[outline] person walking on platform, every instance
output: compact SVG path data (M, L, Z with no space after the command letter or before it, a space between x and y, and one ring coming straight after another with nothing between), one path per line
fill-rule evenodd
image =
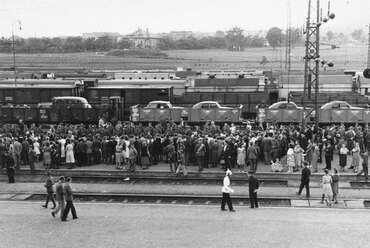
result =
M55 209L56 205L54 198L54 192L53 187L54 183L54 179L49 171L47 171L47 179L45 184L44 185L45 189L46 187L47 194L46 203L43 205L41 205L45 208L47 208L49 201L51 200L53 204L54 205L52 209Z
M225 203L227 203L229 211L231 212L235 212L235 210L233 208L230 196L231 195L229 194L234 192L234 190L230 188L230 177L232 174L232 172L228 169L227 168L226 175L223 180L222 194L223 194L221 206L221 211L226 211L225 207Z
M363 159L362 164L362 170L359 171L356 175L356 179L359 180L359 177L363 174L364 174L365 180L366 182L368 179L368 152L364 152L366 153L363 153L362 158Z
M71 181L72 183L72 179L71 177L67 177L66 180L66 182L64 186L64 193L66 202L66 206L62 216L61 219L63 221L67 221L67 217L69 213L70 209L71 210L73 218L74 219L78 219L77 215L73 202L73 191L70 185Z
M254 171L252 170L251 169L248 173L249 195L250 200L251 208L258 208L258 201L257 192L259 188L259 183L258 179L254 176Z
M15 183L14 175L15 173L15 165L13 157L11 156L9 152L5 152L4 161L4 163L6 170L8 178L8 182L11 183Z
M324 203L325 196L329 197L328 198L328 202L329 206L331 206L332 190L331 185L332 181L332 177L329 174L329 172L326 168L324 171L325 174L322 179L323 189L323 190L322 196L321 203Z
M302 171L301 180L301 182L300 187L298 192L296 192L297 195L301 195L301 193L304 187L306 187L306 196L307 198L310 197L310 190L309 185L311 172L309 168L308 167L308 162L306 161L303 162L304 167Z
M56 187L56 200L58 201L58 205L55 209L55 210L51 212L51 214L54 218L59 211L59 209L61 213L60 216L62 218L65 207L64 190L64 188L63 190L65 180L64 176L61 176L59 179L58 184L57 182L55 189Z
M335 167L334 170L334 172L332 176L331 175L332 179L332 183L331 184L333 196L332 202L335 204L339 203L337 201L337 200L339 181L339 176L338 171Z

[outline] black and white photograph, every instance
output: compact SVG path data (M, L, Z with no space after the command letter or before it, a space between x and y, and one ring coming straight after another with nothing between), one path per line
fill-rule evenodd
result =
M49 0L1 0L0 8L0 248L103 248L107 247L160 248L246 247L261 248L369 248L370 182L368 176L370 144L370 2L366 0Z

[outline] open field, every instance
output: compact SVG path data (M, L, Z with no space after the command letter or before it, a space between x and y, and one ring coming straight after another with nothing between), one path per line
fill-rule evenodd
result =
M228 70L235 69L246 70L250 69L269 70L284 70L285 66L285 48L278 49L274 51L270 48L251 48L241 52L232 52L224 50L184 50L164 51L170 56L167 58L150 58L118 57L106 56L102 53L47 54L17 54L17 66L53 66L84 67L91 70L102 69L112 70L125 69L136 69L140 70L149 69L175 69L178 67L189 67L195 70ZM358 46L348 45L332 51L328 46L322 46L320 53L322 59L331 60L335 63L333 70L346 69L351 69L362 70L366 67L367 57L367 45ZM296 70L304 70L304 65L303 57L304 55L304 47L297 47L292 49L291 69ZM13 59L12 54L0 54L1 66L13 66ZM261 64L262 56L266 57L268 62L265 66Z

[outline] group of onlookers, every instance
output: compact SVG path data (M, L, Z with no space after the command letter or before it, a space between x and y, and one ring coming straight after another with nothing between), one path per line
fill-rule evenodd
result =
M35 171L35 162L42 161L45 168L58 168L65 165L69 168L76 166L86 166L103 163L116 165L117 169L135 170L137 166L144 169L162 162L168 163L170 171L176 172L179 164L184 172L187 165L197 165L199 173L208 167L219 167L225 170L230 169L235 169L243 172L247 171L247 167L256 172L260 163L271 166L273 171L284 171L286 166L288 172L293 172L302 168L302 162L307 161L312 173L319 172L318 164L325 162L325 168L331 170L334 156L338 153L339 159L338 169L344 171L349 159L351 168L355 173L359 172L360 162L365 153L370 147L370 132L367 125L363 127L357 124L348 128L343 125L333 125L320 128L309 125L304 128L300 125L284 125L270 124L257 126L253 129L250 124L239 126L232 124L217 125L213 122L207 122L201 126L190 126L184 123L160 122L154 125L145 125L126 122L108 123L101 119L98 125L80 125L60 124L43 129L32 124L28 126L21 122L17 125L3 125L0 129L0 164L3 168L6 163L11 164L13 159L15 170L21 165L29 165L32 173Z

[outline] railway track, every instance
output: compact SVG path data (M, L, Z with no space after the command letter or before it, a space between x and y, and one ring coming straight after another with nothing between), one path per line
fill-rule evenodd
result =
M79 202L99 202L122 203L128 203L155 204L171 204L194 205L217 205L221 204L222 198L221 196L193 195L175 195L153 194L106 194L84 193L75 193L74 196L74 201ZM266 197L264 198L259 198L259 204L265 206L291 206L291 199L279 197ZM241 206L245 205L249 206L250 202L248 197L234 196L232 198L233 204ZM45 201L45 194L37 193L33 194L23 200L29 201Z
M204 178L194 177L188 176L189 177L178 176L180 177L172 176L159 176L153 177L147 176L133 175L128 177L120 175L73 175L72 178L75 183L88 183L95 184L93 183L106 184L150 184L185 185L222 185L222 178ZM288 180L284 179L260 179L260 183L262 183L266 186L275 187L288 187ZM36 182L40 183L45 181L45 175L17 175L17 182ZM234 178L233 177L232 182L233 185L248 185L248 179ZM0 176L0 181L5 181L7 180L5 176Z
M154 194L132 194L98 193L85 193L79 192L74 194L74 201L82 203L112 203L135 204L149 204L190 205L208 205L212 206L220 205L222 200L221 196L215 195L176 195ZM296 198L276 197L259 197L259 205L263 207L328 207L328 203L326 200L326 204L321 204L319 198L311 198L304 200ZM45 201L46 193L24 193L0 193L0 201L20 201L43 202ZM370 207L370 199L365 200L347 199L340 204L333 206L335 208L365 209ZM250 203L248 197L238 196L232 196L232 201L234 206L244 207L248 207Z

